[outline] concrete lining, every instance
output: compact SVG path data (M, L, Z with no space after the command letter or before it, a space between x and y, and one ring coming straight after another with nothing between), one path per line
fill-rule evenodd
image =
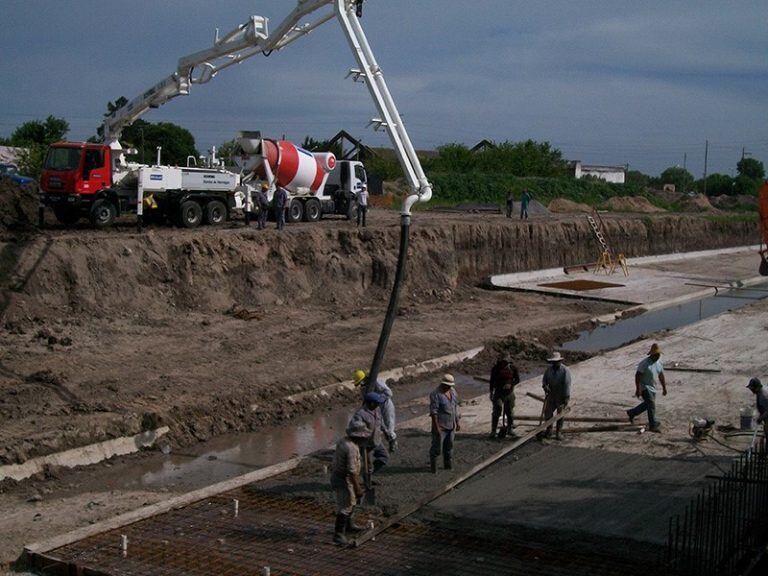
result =
M133 436L122 437L39 457L33 458L21 464L15 464L0 466L0 480L9 478L20 481L44 470L46 466L60 466L69 468L97 463L115 456L121 456L137 452L141 449L153 446L155 441L169 432L169 428L165 426L154 430L146 431Z

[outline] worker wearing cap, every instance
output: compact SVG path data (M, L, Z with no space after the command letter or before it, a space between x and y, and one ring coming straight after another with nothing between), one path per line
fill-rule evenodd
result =
M661 356L661 349L657 343L653 343L646 358L638 364L635 375L635 397L641 397L643 401L637 406L627 411L630 423L634 423L634 418L646 411L648 412L649 430L653 432L660 432L660 424L656 417L656 379L662 385L662 395L667 395L667 391Z
M768 438L768 392L762 384L759 378L755 377L750 379L747 387L756 397L756 407L758 412L757 423L763 425L764 435L767 440Z
M520 382L519 372L512 362L511 354L507 353L498 358L491 371L490 382L490 399L492 403L492 425L491 438L495 437L499 419L503 412L506 419L506 427L500 435L511 435L513 426L513 416L515 401L514 387Z
M257 229L261 230L266 228L266 224L268 211L268 205L269 203L267 193L269 189L269 185L267 182L263 182L256 193L256 204L258 208Z
M455 389L455 378L450 374L445 374L437 388L431 393L429 407L432 424L431 429L432 441L430 451L430 469L433 474L437 472L437 457L442 453L443 457L444 469L452 469L452 461L455 433L460 430L460 415L458 395Z
M382 442L383 438L382 430L383 426L383 421L382 414L380 409L381 405L385 403L386 399L383 395L375 392L369 392L364 395L363 401L363 405L355 412L350 421L349 426L353 425L357 422L363 422L368 431L368 436L363 448L369 452L372 456L373 461L372 465L373 469L372 472L377 472L387 464L389 455Z
M368 206L369 194L366 184L362 184L357 196L357 226L366 226L366 217Z
M392 390L378 377L371 391L381 395L386 399L380 408L382 419L383 432L388 442L389 452L394 452L397 448L395 425L396 416ZM364 370L359 369L354 372L353 380L354 385L362 388L364 396L367 386L367 376Z
M336 497L337 511L335 527L334 542L338 544L347 544L346 533L360 531L359 527L355 526L351 519L354 507L363 495L363 488L360 475L361 469L360 447L368 440L369 432L364 422L359 421L350 424L346 431L346 436L338 441L336 445L332 467L330 481Z
M562 362L563 358L559 352L554 352L546 361L550 364L543 374L542 386L545 393L544 412L545 420L548 420L554 416L555 411L562 412L568 404L571 396L571 385L572 379L570 371ZM555 439L562 440L563 419L557 420ZM551 437L552 425L549 425L542 436L546 439Z

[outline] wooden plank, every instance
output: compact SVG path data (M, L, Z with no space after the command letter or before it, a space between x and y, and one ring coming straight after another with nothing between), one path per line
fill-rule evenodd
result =
M416 503L410 506L403 508L401 512L391 517L377 527L363 534L351 541L350 546L357 547L363 544L420 509L434 500L445 494L476 474L499 460L509 453L531 440L538 434L564 417L569 412L570 407L566 406L562 413L553 415L550 419L530 430L526 434L503 449L473 467L468 471Z
M574 433L597 432L622 431L625 432L639 432L645 430L645 425L625 424L616 424L614 425L609 425L575 428L563 428L562 433Z
M164 513L254 482L262 480L294 469L306 457L297 457L290 460L273 465L190 492L171 499L122 514L113 518L66 533L41 542L25 545L24 554L41 554L89 537L143 520L151 516Z

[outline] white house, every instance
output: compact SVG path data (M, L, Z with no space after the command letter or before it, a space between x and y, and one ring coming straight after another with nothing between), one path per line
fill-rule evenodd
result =
M626 166L613 166L591 165L583 164L580 160L569 162L569 166L576 180L586 176L592 176L606 181L612 183L624 184L626 177Z

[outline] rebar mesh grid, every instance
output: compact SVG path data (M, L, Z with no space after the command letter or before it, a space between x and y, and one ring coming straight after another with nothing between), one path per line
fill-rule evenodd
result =
M338 547L332 544L334 512L332 507L309 498L292 498L255 491L252 487L245 487L114 530L97 535L32 558L34 568L46 574L121 575L129 576L212 575L261 575L267 565L272 576L294 575L399 574L485 575L489 573L539 575L584 575L604 576L641 574L609 554L574 554L512 541L503 529L490 536L452 525L414 522L395 525L376 539L356 549ZM128 536L127 553L123 555L120 542L123 535ZM355 519L361 523L369 518L360 513Z

